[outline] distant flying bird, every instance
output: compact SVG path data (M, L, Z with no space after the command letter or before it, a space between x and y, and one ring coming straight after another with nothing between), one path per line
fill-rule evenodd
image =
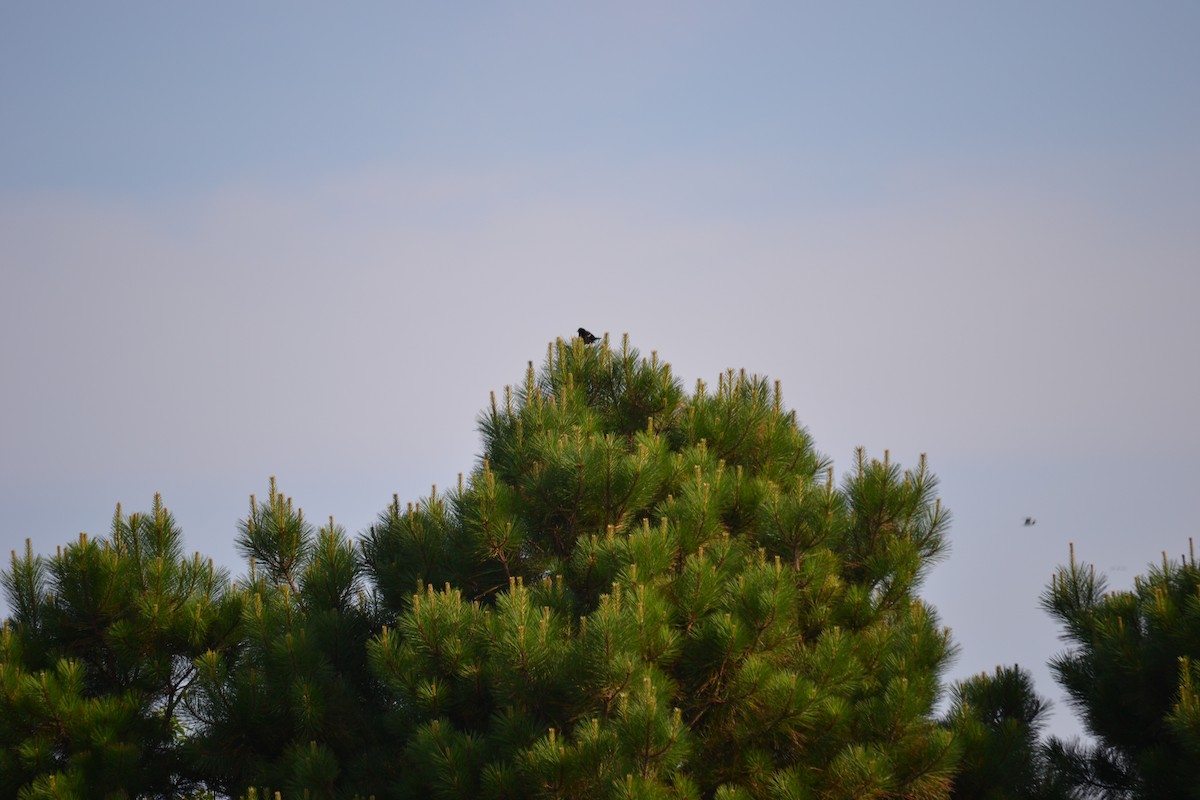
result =
M1036 524L1036 519L1032 517L1026 517L1024 521L1024 526L1032 526Z
M589 345L597 341L599 339L581 326L578 330L578 334L585 344Z

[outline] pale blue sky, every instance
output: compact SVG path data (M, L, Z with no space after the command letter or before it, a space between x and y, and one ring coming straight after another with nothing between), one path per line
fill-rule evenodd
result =
M963 645L955 677L1018 661L1034 671L1041 693L1059 697L1043 664L1061 646L1036 597L1071 542L1121 587L1164 549L1180 553L1195 529L1200 271L1200 6L1193 3L541 3L483 4L131 3L6 3L0 10L0 492L5 551L29 536L43 552L83 531L104 533L116 500L141 509L161 490L193 547L239 569L232 546L236 520L273 473L314 519L333 515L352 532L364 529L395 493L412 500L471 468L479 445L473 422L491 390L517 380L551 340L584 325L659 351L690 386L732 365L770 374L841 471L858 444L910 464L926 450L955 517L952 556L934 571L926 592ZM1060 703L1054 730L1076 730Z

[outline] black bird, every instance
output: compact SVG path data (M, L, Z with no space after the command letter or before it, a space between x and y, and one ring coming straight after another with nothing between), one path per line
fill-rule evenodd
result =
M597 341L597 337L585 329L581 327L578 330L578 334L585 344L589 345Z
M1032 526L1036 524L1036 519L1032 517L1026 517L1024 521L1024 526Z

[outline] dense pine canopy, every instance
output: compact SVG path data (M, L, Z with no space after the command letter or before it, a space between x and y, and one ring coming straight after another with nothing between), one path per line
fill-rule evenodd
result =
M1061 623L1071 648L1051 661L1051 668L1096 741L1090 745L1051 741L1049 754L1059 772L1073 785L1100 797L1173 798L1200 800L1200 569L1193 551L1176 562L1163 554L1161 563L1137 578L1131 591L1109 592L1104 579L1090 565L1076 560L1072 549L1069 563L1059 569L1042 597L1042 606Z
M918 592L923 578L945 551L948 521L924 458L908 469L861 453L841 480L785 404L778 383L732 370L688 393L662 359L604 339L555 341L542 364L490 402L479 418L482 455L455 487L406 504L396 496L371 528L353 539L331 520L316 528L272 480L265 500L253 498L235 536L247 569L235 582L200 556L183 556L180 531L159 497L150 513L125 515L119 506L107 537L82 537L50 557L16 552L2 579L11 610L0 640L0 797L175 797L270 787L288 796L408 798L934 798L980 796L972 786L1004 788L996 797L1069 796L1053 765L1101 763L1059 742L1052 753L1037 741L1044 707L1024 672L1010 669L957 686L945 719L933 715L954 645ZM1113 761L1130 787L1164 758L1196 757L1200 651L1175 664L1196 641L1196 581L1186 567L1151 579L1137 600L1103 600L1073 571L1058 579L1046 603L1091 650L1058 661L1059 672L1085 703L1087 676L1104 676L1101 607L1152 642L1175 637L1150 653L1169 714L1161 730L1166 754L1156 763L1113 741ZM1095 712L1096 731L1121 725Z
M919 579L943 549L947 516L934 496L935 481L923 463L913 471L863 457L841 486L769 381L731 371L688 396L656 354L646 360L630 347L587 346L578 339L553 346L540 373L530 365L523 386L491 404L482 417L483 457L470 479L454 492L404 509L393 506L363 540L364 560L393 624L368 645L371 665L395 703L392 725L408 730L404 775L414 791L493 797L706 796L936 796L943 793L953 766L950 736L930 719L951 644L915 593Z

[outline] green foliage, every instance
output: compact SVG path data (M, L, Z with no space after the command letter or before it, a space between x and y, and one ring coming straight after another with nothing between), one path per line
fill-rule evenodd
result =
M1091 746L1051 741L1049 754L1057 768L1082 795L1109 798L1199 798L1200 790L1194 768L1200 761L1200 671L1200 569L1193 555L1176 562L1166 558L1137 579L1132 591L1107 592L1105 581L1091 566L1075 560L1073 548L1069 564L1060 568L1042 597L1043 607L1063 625L1064 637L1073 647L1050 662L1053 671L1098 744Z
M1072 797L1065 783L1048 761L1047 752L1040 739L1049 703L1035 693L1030 673L1017 667L997 667L994 675L982 674L955 684L952 691L952 703L945 722L955 733L962 751L962 759L953 786L952 797L982 800L1049 800Z
M840 487L783 401L777 384L730 371L712 393L701 383L689 398L656 355L644 360L626 341L619 350L573 342L553 345L539 374L531 364L518 391L509 390L480 417L485 449L476 471L449 496L386 511L364 541L365 564L394 623L368 645L371 667L393 700L390 727L412 733L403 740L405 794L493 797L945 797L954 763L951 735L930 720L942 670L952 652L947 633L915 595L922 575L943 551L947 516L934 496L936 481L923 463L908 472L864 456Z
M731 370L687 394L666 363L605 339L596 345L560 341L479 417L484 449L475 468L452 489L403 506L397 496L356 543L332 521L318 530L272 482L265 502L252 498L235 540L249 571L233 585L207 563L181 557L179 533L159 499L150 515L116 516L109 539L79 541L47 560L27 550L2 576L12 612L0 644L0 796L269 796L268 785L291 797L588 798L946 798L956 764L955 733L931 717L953 645L917 592L930 565L944 553L947 518L924 458L910 470L862 454L841 483L783 402L779 384ZM1188 687L1172 724L1184 734L1194 729L1195 691Z
M237 610L226 595L226 576L198 556L182 557L181 534L158 495L150 513L125 516L118 505L109 536L96 540L81 534L77 541L47 560L33 555L27 541L24 558L13 552L11 569L3 573L3 585L13 614L0 636L0 795L28 797L77 796L177 796L192 785L194 777L183 759L183 700L197 672L193 659L207 649L225 646L235 629Z
M366 641L376 627L368 600L362 590L360 552L333 521L315 533L293 502L277 491L273 478L266 503L256 503L252 496L249 517L240 524L238 543L253 565L247 582L230 592L241 610L238 646L207 651L196 659L197 677L187 702L198 727L188 750L212 787L230 795L247 786L278 786L315 798L348 796L364 781L379 781L387 771L370 761L382 736L375 708L379 691L366 666Z

